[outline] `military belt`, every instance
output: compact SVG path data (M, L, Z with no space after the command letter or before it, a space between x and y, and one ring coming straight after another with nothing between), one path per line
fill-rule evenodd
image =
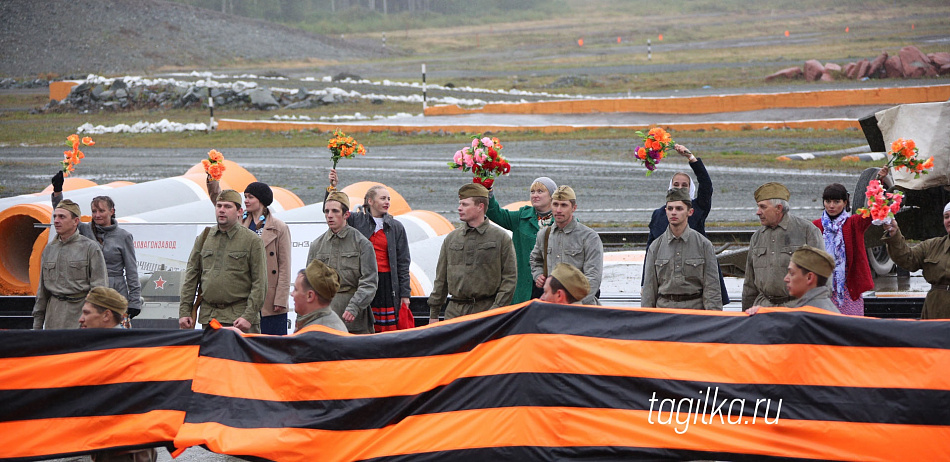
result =
M701 298L703 294L702 292L694 294L660 294L659 297L664 298L671 301L677 302L681 302L693 300Z
M477 298L463 298L452 296L450 301L460 304L468 305L472 305L482 301L490 300L494 300L496 297L492 296Z
M950 291L950 285L938 285L934 284L931 288L933 290L939 290Z
M76 294L66 295L53 294L54 297L62 301L73 303L78 302L84 300L88 293L89 292L81 292Z
M240 300L232 303L220 304L210 303L206 301L202 301L202 307L207 307L212 308L218 310L229 308L238 305L246 305L247 301L246 299L244 300Z

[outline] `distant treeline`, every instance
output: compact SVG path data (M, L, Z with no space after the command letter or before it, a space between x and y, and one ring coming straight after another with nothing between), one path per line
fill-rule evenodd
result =
M407 14L433 14L452 15L485 12L499 12L526 11L545 7L546 0L174 0L180 3L240 16L271 21L293 23L304 21L310 18L343 13L352 13L352 9L384 15Z

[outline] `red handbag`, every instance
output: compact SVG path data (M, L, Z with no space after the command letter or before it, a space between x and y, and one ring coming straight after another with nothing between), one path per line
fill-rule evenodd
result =
M401 305L397 319L397 330L401 330L408 329L416 327L414 317L410 309L409 308L408 304L403 303Z

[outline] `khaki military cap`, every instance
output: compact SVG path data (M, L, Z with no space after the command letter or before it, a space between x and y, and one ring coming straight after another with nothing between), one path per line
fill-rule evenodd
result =
M336 294L340 286L339 278L337 272L318 259L314 259L308 265L305 271L305 276L311 287L322 297L327 300L331 300Z
M826 278L830 277L835 267L835 261L833 257L823 250L806 245L804 245L794 252L790 260L801 268L819 275Z
M487 199L489 197L489 193L487 188L481 184L474 183L470 183L461 187L458 192L460 201L462 199L477 197L482 197Z
M350 203L349 198L347 194L341 191L332 191L328 196L326 200L331 200L339 202L345 206L347 211L350 209Z
M217 198L217 201L223 201L232 202L236 204L239 209L243 207L243 199L240 193L232 189L228 189L220 192Z
M58 203L57 208L61 208L70 212L75 216L73 217L78 217L81 215L81 211L79 205L73 201L68 199L64 199Z
M668 190L666 197L666 203L672 202L681 201L691 207L691 199L689 194L688 189L682 188L676 188Z
M780 183L775 182L771 182L762 185L755 190L754 197L756 202L772 199L779 199L788 201L790 196L789 190L785 186Z
M569 186L559 186L552 195L552 199L555 200L565 201L570 200L576 200L576 196L574 190Z
M577 268L572 265L565 263L558 263L550 275L562 284L568 292L577 300L581 300L589 294L590 288L590 284L588 278Z
M89 291L85 301L98 307L108 309L120 315L126 315L128 303L127 299L114 289L105 287L95 287Z

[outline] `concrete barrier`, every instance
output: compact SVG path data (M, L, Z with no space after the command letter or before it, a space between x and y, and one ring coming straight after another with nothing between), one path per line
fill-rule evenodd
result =
M425 116L476 114L571 114L594 113L644 113L667 114L709 114L781 108L798 108L901 104L945 101L950 99L950 85L849 89L772 93L737 94L683 97L657 97L633 98L553 101L515 103L490 103L478 108L467 109L454 105L429 106L424 111Z

